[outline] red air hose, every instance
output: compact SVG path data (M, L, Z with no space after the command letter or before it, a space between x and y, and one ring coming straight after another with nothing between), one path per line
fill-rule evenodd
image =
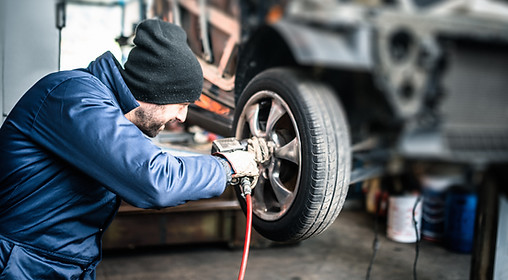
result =
M242 259L242 261L239 273L238 280L243 280L245 275L248 257L251 237L252 223L252 199L250 194L246 194L245 196L246 200L247 211L246 231L244 245L244 249Z

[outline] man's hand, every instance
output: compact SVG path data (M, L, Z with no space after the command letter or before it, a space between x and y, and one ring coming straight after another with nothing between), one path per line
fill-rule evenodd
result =
M233 172L232 176L233 178L250 177L256 177L260 174L256 163L254 154L250 152L237 150L239 151L228 152L224 153L218 153L222 156L228 161L232 168Z
M214 141L212 150L212 154L220 156L228 162L232 169L231 178L233 178L233 182L238 183L240 179L246 177L250 179L252 187L253 189L258 181L259 173L258 164L262 164L268 161L273 151L273 143L267 143L265 139L256 137L253 137L247 140L247 147L245 152L245 146L242 146L239 141L233 138L227 138Z
M230 152L218 153L213 154L221 157L227 161L231 168L231 176L232 180L230 184L239 184L242 178L248 178L251 182L251 188L255 187L257 183L259 175L259 170L257 166L257 162L255 161L254 154L250 152L238 150Z
M273 147L269 146L264 138L254 137L251 138L247 140L248 146L247 148L249 152L253 153L254 154L254 158L257 163L264 163L269 160L271 155L273 151Z

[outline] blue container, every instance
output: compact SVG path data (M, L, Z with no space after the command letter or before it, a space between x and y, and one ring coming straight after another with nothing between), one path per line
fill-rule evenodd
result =
M453 251L463 253L470 253L472 250L474 238L474 231L477 201L477 195L474 193L457 190L452 190L447 195L446 202L444 240L447 248Z
M444 229L446 198L446 193L443 191L438 191L430 189L423 189L423 203L422 210L423 214L422 219L422 237L427 240L441 242L444 235Z

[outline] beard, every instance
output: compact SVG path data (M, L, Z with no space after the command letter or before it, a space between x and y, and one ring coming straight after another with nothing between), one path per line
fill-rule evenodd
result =
M136 126L146 135L152 138L156 136L163 130L165 126L165 122L158 121L157 122L155 117L154 116L154 111L150 110L151 111L148 111L141 108L135 112L136 117L137 121Z

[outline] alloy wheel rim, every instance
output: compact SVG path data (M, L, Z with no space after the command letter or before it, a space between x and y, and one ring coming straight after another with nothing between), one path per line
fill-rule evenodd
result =
M237 139L244 139L254 136L261 137L268 141L275 143L274 153L269 161L259 165L260 173L258 182L253 191L253 213L264 221L274 221L279 219L287 213L294 201L298 190L301 177L301 144L298 128L294 116L286 102L275 92L264 90L254 94L246 103L239 118L235 135Z

